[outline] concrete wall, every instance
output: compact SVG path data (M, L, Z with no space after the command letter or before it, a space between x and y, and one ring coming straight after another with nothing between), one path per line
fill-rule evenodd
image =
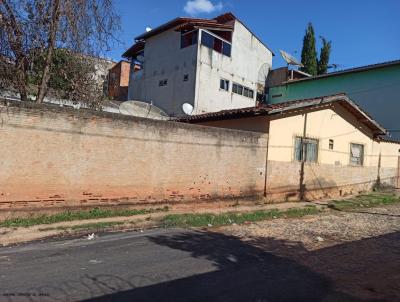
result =
M315 97L340 93L345 93L365 110L370 113L373 117L387 129L396 129L400 130L400 123L398 117L398 112L400 112L400 104L399 100L400 90L400 64L394 66L374 69L360 72L342 74L337 76L324 77L319 79L294 82L284 85L270 88L269 99L269 103L278 103L292 100ZM396 139L400 139L400 132L393 132L392 137Z
M1 137L0 152L0 209L35 208L52 207L110 205L130 204L134 205L167 202L192 201L244 196L257 196L263 193L266 146L266 134L223 129L128 117L106 113L95 113L27 103L15 103L7 107L4 102L0 102L0 133Z
M306 163L304 169L304 183L306 190L305 197L311 199L330 197L336 197L370 190L376 183L379 177L381 182L393 186L400 186L398 162L400 157L400 144L395 143L379 142L373 139L372 134L339 104L318 109L298 111L293 113L268 117L264 116L205 122L200 123L208 126L269 133L267 176L267 187L268 199L275 201L286 200L297 200L299 196L301 163L295 160L295 138L303 136L304 119L307 112L307 118L306 137L318 139L318 161L314 163ZM363 167L350 165L350 143L363 144L365 153ZM333 150L329 149L329 142L331 138L334 142Z
M261 72L272 65L272 54L240 21L235 21L235 27L232 40L232 57L227 57L211 49L201 45L201 35L198 34L198 44L180 49L181 34L172 29L147 39L144 51L144 69L138 72L131 71L129 87L129 99L150 102L159 107L172 116L184 116L182 109L182 104L187 103L194 105L194 114L206 112L213 112L225 109L250 107L255 105L258 79ZM233 81L254 90L254 95L253 99L231 93ZM230 81L229 93L220 89L220 81L221 77ZM168 80L168 86L159 87L159 80ZM190 79L185 83L183 79L186 73Z
M196 89L196 100L195 113L214 112L226 109L249 107L255 106L256 101L257 87L260 73L267 67L272 67L272 53L240 22L236 20L232 40L232 53L230 58L199 44L199 58L197 64L197 71L198 77ZM232 93L232 83L235 82L253 90L255 98L251 99L237 94ZM220 79L222 78L230 81L230 87L228 92L224 90L220 90Z
M183 116L182 103L188 103L194 105L195 93L195 84L197 52L197 44L181 49L181 33L173 30L170 30L149 38L146 42L144 53L144 69L135 73L131 67L131 74L129 86L129 100L137 100L152 103L156 106L162 109L171 116ZM162 80L167 80L169 85L160 87L158 82ZM189 77L188 82L183 80L186 73Z
M374 141L367 129L343 108L339 104L324 110L311 111L307 112L307 118L306 137L318 139L318 163L306 163L304 171L305 178L304 182L307 192L306 197L313 199L324 197L333 197L370 190L380 176L381 182L392 186L396 185L398 172L397 166L400 144L392 144ZM303 136L303 131L305 115L296 113L283 118L272 118L270 122L268 161L268 188L272 198L297 198L300 181L300 163L295 161L294 155L295 137ZM361 168L350 164L350 143L364 144L364 164ZM334 143L333 150L329 149L329 142L331 138ZM379 170L379 157L382 157Z

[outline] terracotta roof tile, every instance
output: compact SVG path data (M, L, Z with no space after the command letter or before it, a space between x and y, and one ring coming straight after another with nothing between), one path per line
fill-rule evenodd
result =
M341 103L345 108L348 111L355 116L358 120L364 124L377 135L382 135L386 134L386 130L380 125L367 113L351 100L343 93L333 95L307 99L296 100L282 103L262 105L258 107L251 107L226 110L190 116L176 119L176 121L191 123L195 123L214 120L235 119L245 117L264 115L272 115L298 109L313 108L317 108L334 102Z

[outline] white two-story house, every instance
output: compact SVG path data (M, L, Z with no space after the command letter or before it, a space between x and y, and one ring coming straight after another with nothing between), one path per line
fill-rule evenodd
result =
M263 98L266 78L272 65L273 52L240 21L231 12L212 19L177 18L137 37L136 43L123 54L124 57L130 59L131 63L141 68L131 68L128 95L129 100L143 101L157 106L172 116L185 116L181 106L186 102L194 106L193 114L212 112L229 109L255 106L257 101Z

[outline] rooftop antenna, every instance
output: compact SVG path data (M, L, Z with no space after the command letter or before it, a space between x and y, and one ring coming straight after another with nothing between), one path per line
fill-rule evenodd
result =
M185 103L182 105L182 109L185 114L189 116L191 116L193 113L194 108L191 104L187 103Z
M268 63L264 63L260 68L258 72L257 81L257 95L256 100L259 101L260 101L260 97L263 101L265 98L266 91L268 76L271 69L271 65Z
M337 64L330 64L328 67L328 69L334 69L334 71L338 71L336 70L340 67L343 67L343 65Z
M287 63L288 67L290 65L296 66L303 67L305 66L295 58L295 57L288 53L282 50L279 50L282 57Z

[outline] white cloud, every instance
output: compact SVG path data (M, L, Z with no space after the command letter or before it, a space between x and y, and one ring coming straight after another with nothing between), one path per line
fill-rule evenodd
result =
M214 4L209 0L188 0L184 8L184 11L190 15L196 15L202 13L211 13L215 11L221 10L223 7L222 3L220 2L216 4Z

